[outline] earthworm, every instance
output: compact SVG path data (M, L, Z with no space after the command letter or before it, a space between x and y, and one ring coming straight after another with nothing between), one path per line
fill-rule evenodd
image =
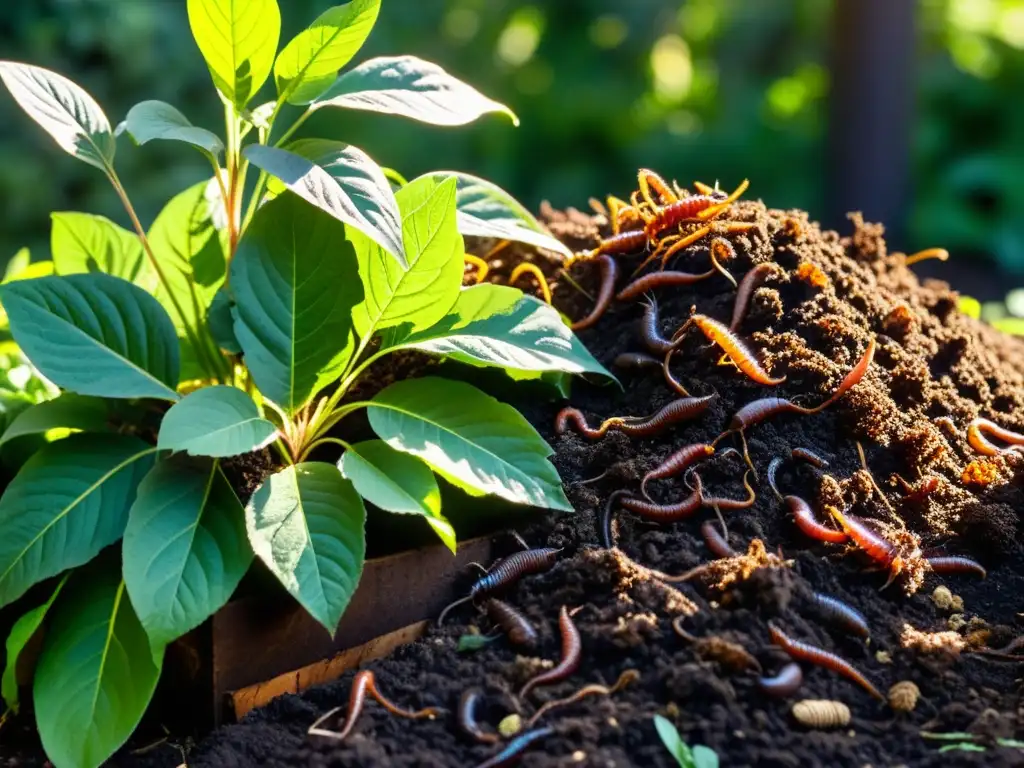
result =
M679 394L685 397L690 397L688 390L671 374L671 359L675 351L675 347L668 350L661 362L661 366L663 370L663 375L666 383L675 391Z
M591 251L575 258L584 260L596 258L603 255L626 255L647 249L648 239L642 228L641 229L620 232L602 240L597 247Z
M781 267L773 261L755 265L743 278L738 287L729 329L736 333L746 313L753 295L756 290L770 275L782 272Z
M704 507L713 507L717 509L734 510L751 508L756 501L756 494L749 481L750 470L744 474L743 481L744 486L748 493L747 498L739 500L719 497L704 497L702 501ZM699 481L699 475L695 475Z
M801 447L796 447L791 450L791 457L795 460L802 460L813 465L815 467L821 469L826 469L830 467L829 462L809 449Z
M725 558L738 556L736 551L729 545L726 532L719 532L713 521L709 519L703 522L700 529L708 548L716 558Z
M928 259L936 259L940 261L945 261L949 259L949 254L947 250L942 248L930 248L915 253L904 258L904 265L909 266L920 261Z
M551 291L547 279L544 274L536 264L529 262L523 262L516 266L508 279L509 285L514 285L523 274L531 274L537 281L545 303L551 305Z
M869 340L864 353L856 365L849 371L835 391L828 399L819 405L809 409L810 414L820 412L838 400L848 391L861 381L869 368L876 349L876 339L872 336Z
M607 419L597 428L591 428L582 413L577 408L567 407L561 410L556 417L555 432L560 435L565 433L570 423L574 424L580 433L591 439L600 439L610 429L632 436L655 436L677 422L696 418L705 412L717 395L713 394L700 397L680 398L672 401L651 416L643 417L614 417Z
M679 271L664 271L649 273L638 278L629 283L615 296L618 301L626 301L631 300L655 288L673 287L693 284L712 277L719 270L713 268L703 273L691 273Z
M708 340L719 345L740 371L756 383L772 386L785 382L786 377L773 378L763 367L752 350L739 338L725 326L712 318L699 314L694 314L673 336L674 344L680 344L678 339L690 323L695 324Z
M662 523L673 522L688 518L700 509L703 505L704 500L699 476L695 475L697 482L697 488L687 497L676 503L661 505L639 499L628 495L624 495L618 499L619 505L645 519L655 522Z
M465 265L471 265L477 268L476 280L477 284L483 282L489 272L490 267L487 261L477 256L468 253L464 255Z
M849 535L843 531L830 528L817 521L812 508L806 501L799 497L792 495L783 497L783 502L788 506L798 528L808 537L827 543L844 543Z
M1001 427L989 420L979 417L974 419L968 424L967 437L970 446L983 455L994 456L1013 449L1001 449L984 437L985 433L1014 446L1024 445L1024 435Z
M514 553L495 564L490 571L471 586L469 595L450 604L443 610L437 621L438 627L442 624L448 612L455 607L478 596L504 587L516 581L525 575L536 573L546 570L554 564L561 550L552 548L539 548Z
M319 725L341 709L337 707L329 711L310 726L308 733L335 739L341 741L347 737L354 726L361 713L367 693L391 714L395 716L410 719L435 718L441 710L431 706L415 712L400 709L381 694L376 685L373 671L363 670L355 675L351 689L346 720L341 731L335 732L319 729Z
M527 722L526 727L530 728L545 714L555 708L572 705L589 696L600 695L608 696L612 695L634 681L638 680L640 676L638 670L630 669L622 672L614 685L610 687L597 684L593 684L585 686L571 696L561 699L549 701L540 707L537 711Z
M939 486L940 481L938 476L931 475L921 480L916 488L907 482L897 474L896 477L902 485L906 494L901 501L905 502L922 502L928 498Z
M661 336L659 325L659 315L657 303L652 297L646 301L641 328L641 339L649 351L664 356L672 347L672 343Z
M801 724L809 727L821 729L839 727L843 727L849 724L851 718L851 714L848 706L841 702L829 700L804 700L794 704L792 710L793 717Z
M902 565L902 561L898 554L896 546L878 533L874 531L860 519L845 514L837 509L833 509L832 514L843 530L864 553L877 563L893 570L898 570Z
M695 443L683 447L673 453L660 464L646 473L641 481L641 491L644 496L649 498L645 487L649 481L667 478L679 474L698 461L708 458L715 453L715 448L709 444L703 443Z
M769 486L777 498L781 501L783 497L777 489L776 478L778 468L784 463L784 458L776 456L771 459L767 469L767 478Z
M630 495L629 491L623 490L617 490L611 494L602 510L598 525L601 542L605 549L613 549L612 532L612 514L616 506L621 498Z
M573 331L588 329L595 325L607 310L614 295L614 287L618 274L618 265L611 256L605 254L597 257L601 275L600 287L594 307L589 315L570 326Z
M525 750L535 743L554 734L554 729L550 727L545 727L523 733L514 739L500 752L482 763L478 764L475 768L506 768L517 763Z
M812 596L812 603L819 616L827 622L832 623L853 635L865 638L869 637L870 631L866 619L861 612L834 597L820 593L814 592Z
M650 355L643 353L622 353L617 356L612 363L614 367L626 370L633 369L641 369L649 367L662 367L662 361Z
M769 629L772 640L784 650L796 661L802 661L830 669L858 684L879 700L885 701L883 696L862 673L857 670L849 663L836 655L825 650L791 638L775 625L770 623Z
M550 669L540 673L527 682L519 692L518 698L523 699L533 688L558 682L572 675L579 667L582 657L582 646L580 634L573 621L567 608L562 606L559 616L559 624L561 639L561 659L559 663Z
M538 637L536 629L524 615L507 603L492 597L487 603L487 612L492 621L500 627L506 634L510 642L515 645L534 646Z
M983 579L988 575L985 568L973 560L962 556L939 556L924 558L934 572L941 574L969 574L978 576Z
M481 728L476 718L476 707L482 696L479 690L469 689L463 693L460 699L457 715L457 722L462 731L476 741L482 743L493 744L498 742L501 738L495 733L488 733Z
M762 692L774 697L781 698L792 696L803 684L803 675L801 667L793 661L783 666L781 670L774 676L768 677L760 677L757 682L759 688Z

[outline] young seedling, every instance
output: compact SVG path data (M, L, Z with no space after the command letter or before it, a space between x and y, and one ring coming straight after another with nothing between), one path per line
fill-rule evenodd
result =
M701 745L688 746L683 740L674 724L660 715L655 715L654 721L657 732L662 742L668 751L676 760L680 768L719 768L719 759L715 751L708 747Z

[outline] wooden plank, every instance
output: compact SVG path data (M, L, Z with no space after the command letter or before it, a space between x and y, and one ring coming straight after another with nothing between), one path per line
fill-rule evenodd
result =
M256 684L231 693L234 716L239 719L255 708L267 704L275 697L290 693L298 693L314 685L334 680L346 672L367 662L384 657L400 646L410 643L423 636L430 622L420 621L343 652L331 658L285 673L265 682Z

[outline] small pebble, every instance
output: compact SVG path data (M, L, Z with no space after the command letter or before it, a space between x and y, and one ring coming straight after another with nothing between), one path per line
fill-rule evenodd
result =
M520 715L514 713L507 716L501 720L498 726L499 733L504 737L508 738L518 733L522 728L522 719Z
M878 662L882 664L892 664L892 657L890 652L882 650L876 651L875 657Z
M578 763L583 762L587 757L585 752L581 750L576 750L572 755L572 760Z

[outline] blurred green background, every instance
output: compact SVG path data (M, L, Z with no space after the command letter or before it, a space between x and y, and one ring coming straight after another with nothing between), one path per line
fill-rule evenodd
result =
M302 133L344 139L365 148L377 161L410 175L444 167L478 173L501 184L534 210L543 198L558 206L585 206L588 196L629 195L638 165L656 168L687 183L694 178L731 185L749 176L751 193L775 207L805 207L816 218L824 215L829 44L832 3L817 0L384 0L379 23L357 61L372 55L410 53L435 61L519 113L520 129L496 115L464 128L440 129L372 114L319 112ZM944 244L959 258L989 260L1019 274L1024 268L1024 0L918 0L912 193L904 249ZM0 7L0 56L53 68L84 85L117 123L134 103L151 97L173 103L197 124L222 132L222 110L188 27L184 0L33 0ZM64 155L1 93L0 98L0 260L27 244L37 259L48 257L49 211L70 209L101 213L128 224L102 174ZM122 136L118 151L118 170L144 221L150 222L166 199L208 171L199 155L171 142L134 147ZM282 1L282 44L330 4L330 0Z

